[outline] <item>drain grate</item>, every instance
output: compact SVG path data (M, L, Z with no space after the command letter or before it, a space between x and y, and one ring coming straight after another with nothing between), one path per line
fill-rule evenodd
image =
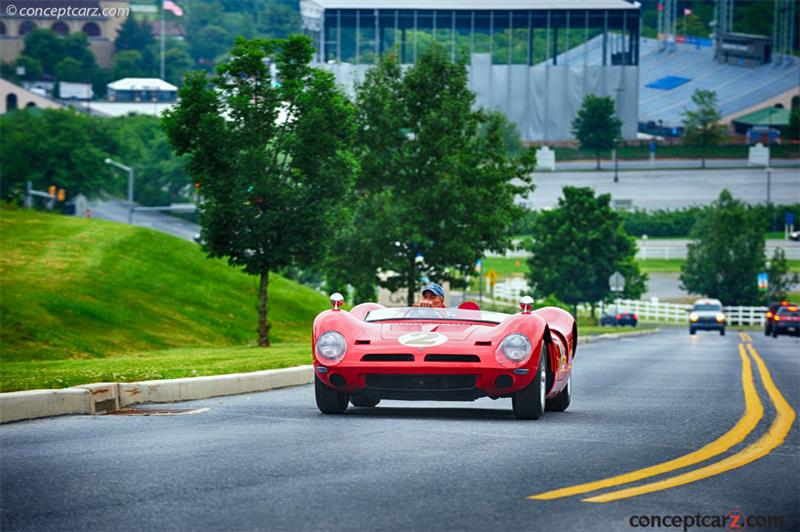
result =
M108 413L107 415L145 416L173 416L199 414L209 411L211 409L206 407L206 408L193 409L179 408L159 408L137 409L122 409Z

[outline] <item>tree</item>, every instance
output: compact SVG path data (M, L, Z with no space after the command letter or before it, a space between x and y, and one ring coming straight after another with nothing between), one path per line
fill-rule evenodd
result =
M25 73L20 77L25 80L32 81L39 80L44 72L41 63L37 59L24 55L20 55L16 61L16 67L22 67L25 69Z
M691 293L700 294L719 299L726 305L745 305L758 304L759 298L756 279L759 272L763 271L765 242L764 235L751 211L741 202L735 199L728 190L723 190L718 198L698 219L691 232L687 258L681 269L680 281L683 289Z
M685 130L685 143L701 146L702 168L705 168L706 154L707 147L720 144L726 137L726 127L718 123L722 116L716 107L717 103L716 92L709 90L696 89L692 96L692 101L696 107L695 111L685 109L683 122Z
M112 76L115 80L127 77L141 77L147 74L143 59L141 52L134 50L129 50L116 53L113 58Z
M790 273L789 266L783 248L775 248L773 255L767 267L766 272L768 276L769 288L769 295L768 300L788 299L788 294L792 288L800 282L800 276L796 273Z
M622 137L622 122L616 115L614 103L610 97L600 97L590 93L584 98L582 105L572 123L572 133L578 141L581 150L594 151L596 155L596 168L600 170L600 155L602 151L614 149Z
M94 198L102 188L113 192L111 182L115 177L103 161L110 153L107 136L98 123L103 120L77 113L71 109L59 110L26 109L0 116L0 164L3 174L0 189L4 200L18 201L23 197L25 181L32 180L35 189L46 190L51 184L66 189L71 197L79 192Z
M26 34L22 54L37 61L44 73L53 76L57 76L56 67L66 58L71 58L78 62L82 73L81 80L88 80L91 76L92 71L96 66L95 57L90 48L86 36L82 33L72 33L65 37L61 37L47 29L36 29Z
M55 75L58 81L71 82L86 82L92 73L85 71L83 67L79 61L71 57L65 57L55 66Z
M800 140L800 107L795 107L791 109L790 113L788 137L795 140Z
M617 270L625 277L625 289L621 297L638 298L645 290L647 275L639 271L635 258L636 250L635 240L625 233L621 216L610 205L611 196L607 194L596 196L591 188L565 186L557 208L539 213L532 237L529 280L535 297L540 298L553 295L572 306L575 312L578 303L588 303L593 305L612 296L609 285L609 277Z
M402 71L395 55L384 55L376 67L368 71L363 82L356 87L356 106L358 114L357 153L361 169L353 197L352 222L357 230L346 229L341 249L350 251L341 268L361 294L369 294L377 282L392 291L408 288L407 301L412 305L418 284L424 278L440 282L462 283L465 275L472 273L475 262L486 250L504 251L510 243L506 230L522 210L513 204L515 196L533 191L531 173L535 166L534 150L526 150L516 158L505 151L501 119L496 115L487 114L475 109L475 95L468 88L466 66L462 63L452 63L443 47L431 46L409 70Z
M123 23L119 29L114 44L117 51L135 50L143 53L148 47L156 42L152 35L149 26L143 22L138 24L132 13Z
M179 155L188 154L187 173L199 184L203 199L199 212L204 248L210 257L226 257L229 264L259 277L258 300L258 328L259 346L270 346L268 314L268 284L270 271L294 265L309 265L319 260L332 231L340 201L350 186L355 164L349 151L352 137L352 106L336 84L331 73L308 66L314 52L310 39L304 36L293 36L285 40L237 39L228 60L219 66L217 76L210 80L204 71L191 73L180 91L180 103L164 115L163 124L172 145ZM282 82L274 87L265 60L269 56L276 62Z

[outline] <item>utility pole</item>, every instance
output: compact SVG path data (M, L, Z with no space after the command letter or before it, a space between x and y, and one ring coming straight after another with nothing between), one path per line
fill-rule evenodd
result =
M134 206L133 200L134 194L134 183L135 177L133 168L113 160L106 158L105 163L113 166L127 172L128 176L128 224L132 225Z
M771 167L768 166L766 169L767 183L767 196L766 201L768 205L771 203Z

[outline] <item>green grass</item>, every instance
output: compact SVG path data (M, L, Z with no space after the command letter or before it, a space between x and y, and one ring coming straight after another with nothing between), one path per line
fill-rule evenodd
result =
M91 382L118 374L137 379L163 373L167 377L186 376L185 371L207 374L246 371L289 365L287 354L307 362L311 327L314 316L328 306L325 296L274 274L270 276L270 307L271 336L276 348L246 350L257 342L256 278L228 266L223 261L207 259L196 244L146 229L109 222L22 211L0 210L0 315L2 319L2 341L0 345L0 391L55 385L54 374L68 386L77 382Z
M214 348L182 348L159 351L148 351L103 358L23 361L3 363L0 384L3 391L9 391L39 388L60 388L96 382L132 382L144 380L165 379L225 374L288 367L311 363L310 342L277 344L269 348L249 346Z
M703 151L702 147L696 146L674 145L675 146L659 145L656 150L656 159L697 159L699 164ZM706 159L722 158L744 159L748 157L749 146L742 144L730 144L706 148ZM594 152L585 152L573 147L555 147L556 160L561 161L588 160L595 160ZM619 159L624 160L649 160L649 143L644 142L639 145L622 147L619 151ZM770 156L774 159L800 159L800 146L790 144L770 146ZM601 152L601 158L607 160L611 159L611 150Z
M528 265L525 258L510 258L501 257L497 258L484 258L484 269L486 273L492 269L498 272L498 278L500 279L517 276L520 277L527 275L529 271ZM682 265L686 259L645 259L637 261L641 270L646 273L680 273ZM800 272L800 260L791 259L787 261L790 271L795 272Z

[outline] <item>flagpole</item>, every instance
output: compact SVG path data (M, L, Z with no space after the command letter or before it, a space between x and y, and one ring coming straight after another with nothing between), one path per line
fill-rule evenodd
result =
M161 34L160 53L161 51L160 60L160 77L163 81L165 78L165 11L162 0L161 5L162 6L161 13Z

